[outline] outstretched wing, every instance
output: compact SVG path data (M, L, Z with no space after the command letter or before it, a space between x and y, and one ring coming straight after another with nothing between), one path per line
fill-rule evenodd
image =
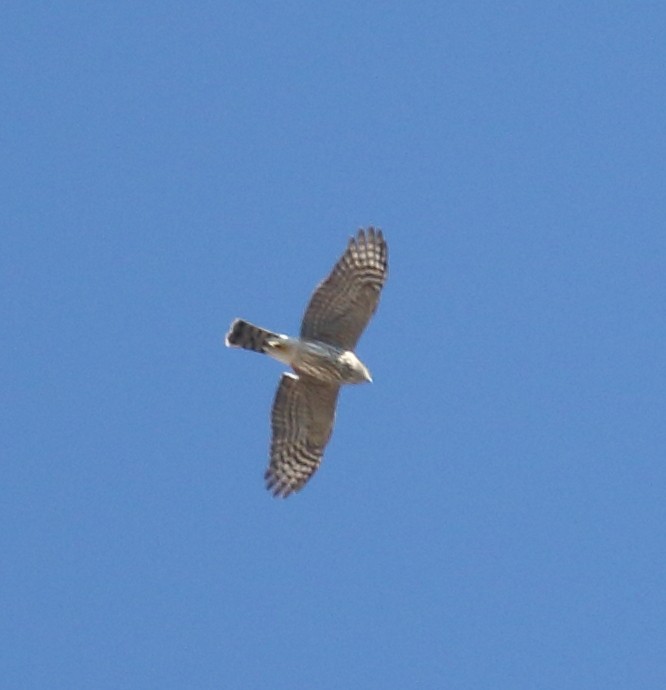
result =
M339 390L338 386L327 384L307 376L298 377L285 372L281 379L272 408L272 438L270 463L265 475L267 487L274 495L285 497L301 488L318 468L326 445L331 435L335 414L335 407Z
M387 276L387 246L381 231L370 227L367 231L359 230L356 238L351 238L346 250L329 275L316 289L304 314L301 329L301 337L329 343L345 349L353 349L378 305L380 293Z

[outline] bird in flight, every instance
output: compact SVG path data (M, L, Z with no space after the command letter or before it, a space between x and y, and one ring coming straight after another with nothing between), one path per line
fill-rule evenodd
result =
M233 320L225 339L226 345L264 353L291 367L295 373L283 373L274 399L271 418L272 434L269 465L265 475L267 488L276 496L285 497L302 488L320 465L324 451L332 432L338 395L341 385L372 382L369 370L354 353L354 348L378 305L381 290L387 277L388 249L381 230L370 227L350 239L346 249L328 276L315 289L303 316L299 337L291 337L266 330L241 319Z

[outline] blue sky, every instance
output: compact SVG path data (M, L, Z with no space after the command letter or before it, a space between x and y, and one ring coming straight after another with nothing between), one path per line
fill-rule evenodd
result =
M0 20L2 180L0 387L0 671L4 688L322 688L656 689L666 687L666 415L664 277L666 270L666 10L657 3L581 2L361 2L3 3ZM335 431L322 467L304 491L282 502L262 487L269 442L269 410L282 366L264 357L223 348L224 332L236 315L293 334L313 286L326 275L357 226L381 225L390 245L390 275L380 308L357 349L376 382L342 391Z

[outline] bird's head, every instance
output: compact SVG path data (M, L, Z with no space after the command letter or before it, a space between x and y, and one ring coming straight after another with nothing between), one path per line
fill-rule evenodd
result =
M369 370L356 356L353 352L347 350L341 357L341 361L348 373L348 381L355 383L372 382L372 378Z

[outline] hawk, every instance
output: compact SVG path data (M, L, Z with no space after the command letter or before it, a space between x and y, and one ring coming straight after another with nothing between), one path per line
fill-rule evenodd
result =
M283 373L275 397L272 409L272 436L269 465L265 477L267 487L276 496L285 497L302 488L320 465L325 447L332 433L337 399L341 385L372 382L370 372L353 351L362 332L377 308L381 290L386 280L388 249L381 230L370 227L350 239L347 247L327 278L316 288L305 311L299 337L291 337L266 330L240 319L233 320L225 339L226 346L242 348L266 354L291 367L295 373Z

